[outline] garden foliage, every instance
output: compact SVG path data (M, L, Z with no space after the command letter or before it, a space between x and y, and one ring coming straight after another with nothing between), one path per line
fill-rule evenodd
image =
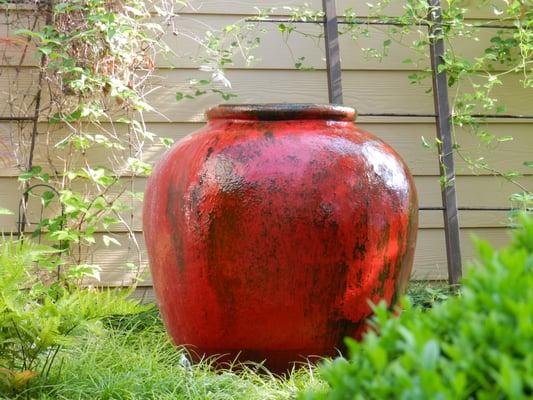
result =
M516 85L513 93L516 97L531 90L533 86L533 4L532 0L482 0L478 1L450 0L441 0L442 9L429 0L373 0L365 3L369 10L368 14L359 15L357 11L363 4L356 6L349 1L351 7L340 12L342 22L339 26L339 35L349 37L362 52L365 59L388 63L387 57L400 47L409 48L411 57L401 61L413 71L408 76L410 83L427 87L431 92L430 79L432 74L429 59L429 43L436 39L443 39L446 49L437 72L445 72L448 80L454 154L474 173L482 173L499 176L515 185L519 192L512 195L510 199L514 208L531 210L533 203L533 194L531 188L519 178L533 166L530 159L522 160L511 170L502 170L489 161L491 152L501 149L514 140L513 136L506 135L501 126L492 124L484 115L503 115L514 112L507 109L510 105L502 102L501 89L507 85ZM289 21L276 25L288 46L290 36L298 35L313 39L315 43L322 45L323 31L312 32L304 29L295 21L320 22L324 19L323 11L311 8L309 4L282 7L283 13L290 13ZM427 139L422 136L422 146L435 151L442 145L439 139ZM294 65L296 69L310 69L304 57L296 57ZM477 138L480 146L473 146L468 143L468 135ZM269 15L276 17L280 10L263 11L260 16ZM480 13L492 16L482 22L473 17ZM432 18L438 14L442 15L442 26L437 26ZM441 185L453 185L444 175L441 179ZM461 43L470 43L469 51L461 50ZM382 42L377 38L386 36Z
M180 14L189 4L181 0L100 0L16 1L0 0L2 23L9 35L0 37L0 58L4 64L0 72L6 82L11 80L4 107L13 115L36 119L26 124L6 124L11 156L20 170L19 176L24 222L39 222L33 226L27 223L19 224L21 230L43 238L60 249L65 269L93 270L95 275L79 284L94 283L100 266L94 261L93 252L97 246L115 248L128 244L128 257L121 262L124 269L123 281L133 285L143 278L146 264L142 247L138 240L138 210L143 198L143 179L151 173L153 150L162 151L173 143L173 139L159 136L151 130L153 119L169 120L149 104L157 91L166 85L163 77L156 74L156 61L167 68L188 60L199 67L201 79L188 79L177 86L185 92L176 92L176 99L192 98L208 93L220 95L225 101L235 96L222 69L233 62L234 52L251 61L247 49L258 46L258 39L250 39L252 24L229 25L222 30L209 29L200 35L190 33ZM166 42L175 43L178 37L182 44L190 42L200 49L190 54L182 47L172 50ZM18 68L30 62L40 68ZM36 206L41 202L44 212L39 217ZM14 214L8 210L0 206L0 214ZM28 89L26 82L33 82Z
M51 248L26 241L3 240L0 244L0 394L10 395L25 388L29 380L37 376L47 376L61 348L76 343L76 338L89 334L94 334L102 329L101 320L106 317L140 312L146 308L126 298L130 292L106 290L82 289L70 284L68 276L57 275L57 251Z
M464 281L460 295L437 305L428 311L413 307L404 299L404 310L398 318L383 303L375 307L374 329L360 342L348 339L349 357L327 362L321 369L322 377L329 383L329 388L322 392L308 393L304 398L309 400L330 399L494 399L524 399L533 397L533 219L523 217L523 225L514 232L512 244L497 252L486 241L476 241L480 259L478 265L472 266Z

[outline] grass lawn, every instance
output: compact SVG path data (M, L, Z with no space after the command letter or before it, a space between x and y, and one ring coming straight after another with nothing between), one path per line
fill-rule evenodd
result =
M17 398L58 399L243 399L293 399L303 390L324 386L316 368L308 365L282 377L274 376L260 366L253 364L215 371L211 367L212 360L189 366L183 351L177 351L168 339L156 308L149 312L106 322L99 331L61 353L45 385L33 380L31 391L24 392ZM426 307L447 297L449 292L445 284L415 283L411 285L409 295L416 304Z

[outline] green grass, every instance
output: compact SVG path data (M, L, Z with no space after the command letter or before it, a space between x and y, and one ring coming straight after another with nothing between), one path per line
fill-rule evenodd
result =
M20 394L18 398L51 399L209 399L215 400L246 399L294 399L302 390L319 389L325 385L318 375L316 368L308 365L283 377L272 375L260 365L254 364L233 366L217 371L212 366L214 359L206 360L191 367L187 365L184 351L177 351L168 339L156 308L141 314L106 321L101 330L86 338L76 346L64 351L46 382L35 379L28 390ZM408 294L416 304L426 307L449 296L448 286L423 283L413 283Z
M309 366L295 371L283 378L272 375L261 366L254 364L233 366L217 371L212 367L214 359L206 360L191 367L184 363L185 353L177 350L169 341L155 310L144 314L113 321L104 331L88 338L76 348L64 352L46 384L34 380L31 390L21 393L18 398L57 399L231 399L291 399L304 388L320 387L323 383L315 376L316 370Z

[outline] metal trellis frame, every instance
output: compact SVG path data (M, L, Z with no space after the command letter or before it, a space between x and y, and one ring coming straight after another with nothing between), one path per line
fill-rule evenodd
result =
M43 52L40 57L38 78L36 83L37 89L33 101L33 114L29 116L9 115L11 116L0 116L0 122L19 122L17 123L27 122L31 123L31 133L28 158L24 166L25 171L31 171L33 167L33 162L34 154L38 132L38 123L41 110L42 89L44 77L44 69L46 61L46 56ZM32 190L38 187L45 187L54 192L59 199L58 191L49 185L41 184L30 186L29 182L24 182L24 189L19 204L17 223L17 230L16 234L20 236L24 235L27 225L34 224L27 221L27 204ZM48 26L52 21L52 10L53 4L51 0L45 0L35 3L36 7L30 9L34 10L33 29L37 24L41 18ZM20 68L26 55L26 51L24 51L18 64L9 67ZM29 39L25 44L29 46ZM41 220L43 211L41 207Z
M45 189L53 193L60 205L60 210L61 222L63 220L65 209L64 205L59 201L60 197L60 194L58 190L49 184L44 184L40 183L28 187L23 193L23 195L19 202L17 217L17 229L16 236L23 236L25 232L26 227L30 225L40 225L43 221L43 217L45 206L41 201L41 204L38 221L28 221L27 214L29 195L37 188ZM38 236L40 243L41 237L41 232L39 231L36 236ZM60 224L60 229L63 229L63 221Z
M448 89L448 83L445 70L440 71L439 66L444 63L443 59L444 53L444 41L442 35L442 21L440 0L429 0L430 8L429 18L433 23L428 28L430 36L430 52L432 75L434 104L436 115L437 136L439 143L438 147L440 176L445 180L441 186L446 250L449 284L457 284L462 276L462 265L460 241L460 231L458 217L458 211L455 181L455 172L453 152L453 140L451 132L451 114L449 106Z
M428 28L430 36L429 50L431 58L433 89L435 113L431 114L407 113L358 113L359 116L382 117L435 118L437 127L436 134L440 144L438 148L440 175L447 184L441 186L442 206L438 207L420 206L419 211L442 211L443 213L448 271L448 280L450 284L458 284L462 274L462 266L460 240L460 228L458 218L458 211L513 211L508 207L458 207L457 202L453 150L453 141L451 133L451 115L449 104L447 78L445 71L439 72L439 65L443 62L444 48L444 42L442 36L442 28L447 25L442 22L441 14L442 10L440 0L428 0L430 8L429 22L418 24ZM360 18L356 19L340 17L336 14L336 0L322 0L324 17L322 21L316 20L298 20L283 18L254 19L255 22L276 23L300 23L323 24L325 43L328 89L328 95L330 103L342 104L343 100L341 77L341 71L340 52L338 38L338 24L367 25L382 25L405 26L407 25L393 18L386 20L377 20ZM533 119L533 115L489 114L473 114L473 118L488 119ZM471 25L478 28L517 29L511 25L493 24L489 22Z
M434 116L437 124L437 135L440 144L438 147L440 176L445 179L446 184L441 189L442 197L445 238L448 273L448 280L450 284L458 284L462 274L462 266L457 199L455 185L455 175L453 151L453 141L451 133L451 115L449 105L446 71L439 72L439 65L443 62L442 58L444 54L444 42L442 38L441 11L440 0L429 0L430 6L430 19L433 23L428 25L430 36L430 48L435 112ZM335 0L323 0L325 42L328 77L328 90L330 102L335 99L342 99L340 59L338 40L336 9ZM332 60L339 60L334 65L330 64ZM331 42L333 37L336 42Z
M447 79L445 71L439 72L439 65L443 62L444 42L441 36L442 29L445 25L442 21L440 0L428 0L430 8L429 22L418 24L428 28L430 35L429 47L431 58L433 89L435 113L431 114L403 113L359 113L358 116L380 117L435 118L437 127L436 134L439 140L439 161L440 175L448 184L442 186L442 207L418 207L423 211L443 211L448 271L449 284L457 284L462 274L461 253L459 231L458 211L511 211L511 208L501 207L461 207L457 205L453 151L453 142L451 134L451 115L449 105ZM279 18L271 19L254 19L255 22L284 23L305 23L322 24L324 31L329 103L343 104L341 63L338 34L338 24L406 26L406 24L392 18L385 20L377 20L361 18L346 18L337 16L335 0L322 0L324 17L322 21L310 20L296 20ZM31 171L40 107L40 86L36 96L34 116L0 116L0 121L29 121L33 123L30 152L27 169ZM19 207L18 234L23 234L28 222L26 218L26 205L29 193L38 186L49 186L47 185L37 185L32 187L26 186ZM489 114L474 114L472 117L486 119L533 119L533 115ZM516 26L489 23L471 24L477 28L516 29ZM42 79L44 56L41 60L41 73L39 77L39 84ZM51 3L45 0L45 10Z
M323 0L324 21L325 47L327 69L328 85L328 92L329 102L335 104L342 104L343 100L341 74L341 68L340 53L338 35L338 25L335 1L327 0Z

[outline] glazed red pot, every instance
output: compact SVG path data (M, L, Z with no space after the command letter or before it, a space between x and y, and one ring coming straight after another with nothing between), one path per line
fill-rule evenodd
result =
M189 346L199 355L225 354L227 358L262 361L273 370L282 370L308 356L335 356L346 336L360 337L371 312L370 303L383 299L392 306L406 287L412 266L417 226L417 198L412 178L405 164L394 150L378 138L354 126L355 111L349 107L309 104L268 104L264 105L221 105L207 111L208 122L205 127L181 140L160 160L148 182L144 203L144 231L155 291L166 327L176 344Z

